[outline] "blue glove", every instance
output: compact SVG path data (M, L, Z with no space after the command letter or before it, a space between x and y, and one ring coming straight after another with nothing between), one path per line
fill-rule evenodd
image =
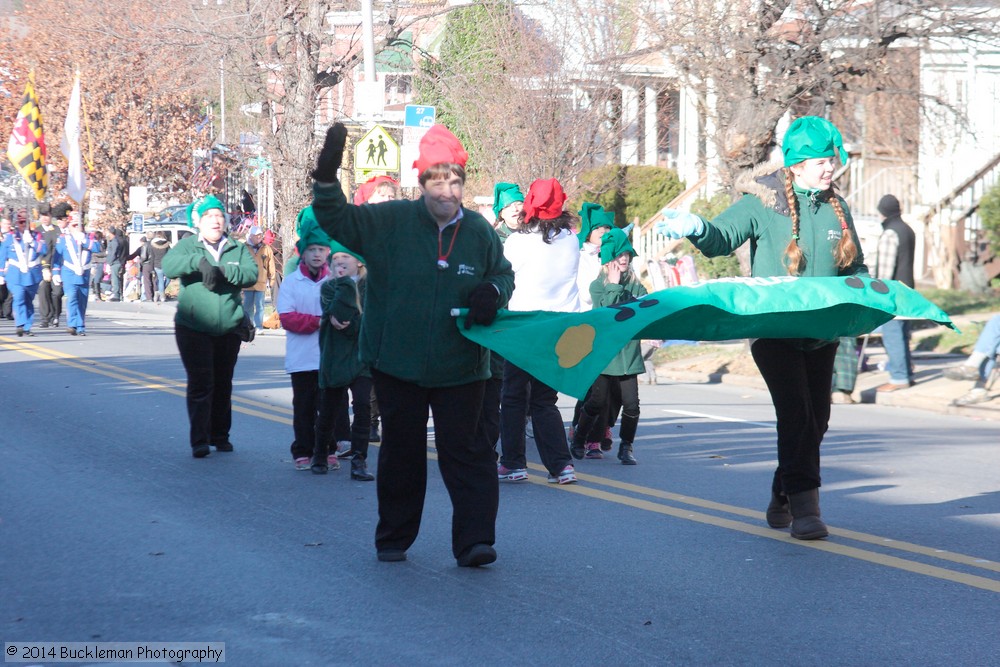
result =
M690 213L664 208L661 212L663 220L653 225L656 233L675 239L699 235L704 231L704 223L700 217Z

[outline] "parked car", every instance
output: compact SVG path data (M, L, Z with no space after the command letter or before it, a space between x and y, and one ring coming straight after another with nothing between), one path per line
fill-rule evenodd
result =
M146 224L179 223L187 224L187 205L175 205L166 207L150 218L148 218L144 221Z

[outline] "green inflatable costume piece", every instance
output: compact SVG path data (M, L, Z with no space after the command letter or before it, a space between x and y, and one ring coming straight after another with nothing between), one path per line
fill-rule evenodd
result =
M497 353L560 392L583 400L594 380L630 339L669 339L711 341L751 338L807 338L833 341L840 337L862 336L895 317L929 320L957 330L946 313L914 290L901 283L853 276L849 277L789 277L724 279L659 291L630 303L578 313L501 311L492 325L464 328L465 309L456 309L457 325L465 337Z

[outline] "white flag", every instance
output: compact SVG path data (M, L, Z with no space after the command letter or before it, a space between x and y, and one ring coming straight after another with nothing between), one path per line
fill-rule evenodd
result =
M73 201L82 206L86 186L80 138L81 132L81 99L79 74L77 75L72 92L66 117L61 145L61 150L67 161L68 165L66 192Z

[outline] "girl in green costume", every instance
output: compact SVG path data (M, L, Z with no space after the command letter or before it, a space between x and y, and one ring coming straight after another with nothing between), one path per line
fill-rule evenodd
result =
M712 221L687 213L664 209L659 231L673 238L686 237L708 257L727 255L750 239L752 276L759 277L782 276L847 276L868 273L847 204L831 189L836 157L847 163L840 131L826 119L808 115L792 122L782 142L783 168L758 170L742 181L744 196ZM830 393L837 342L809 339L756 339L750 349L774 402L777 425L778 465L773 478L771 500L767 510L767 523L776 529L791 526L791 537L806 540L826 538L829 532L821 517L819 502L820 470L820 446L830 418Z

